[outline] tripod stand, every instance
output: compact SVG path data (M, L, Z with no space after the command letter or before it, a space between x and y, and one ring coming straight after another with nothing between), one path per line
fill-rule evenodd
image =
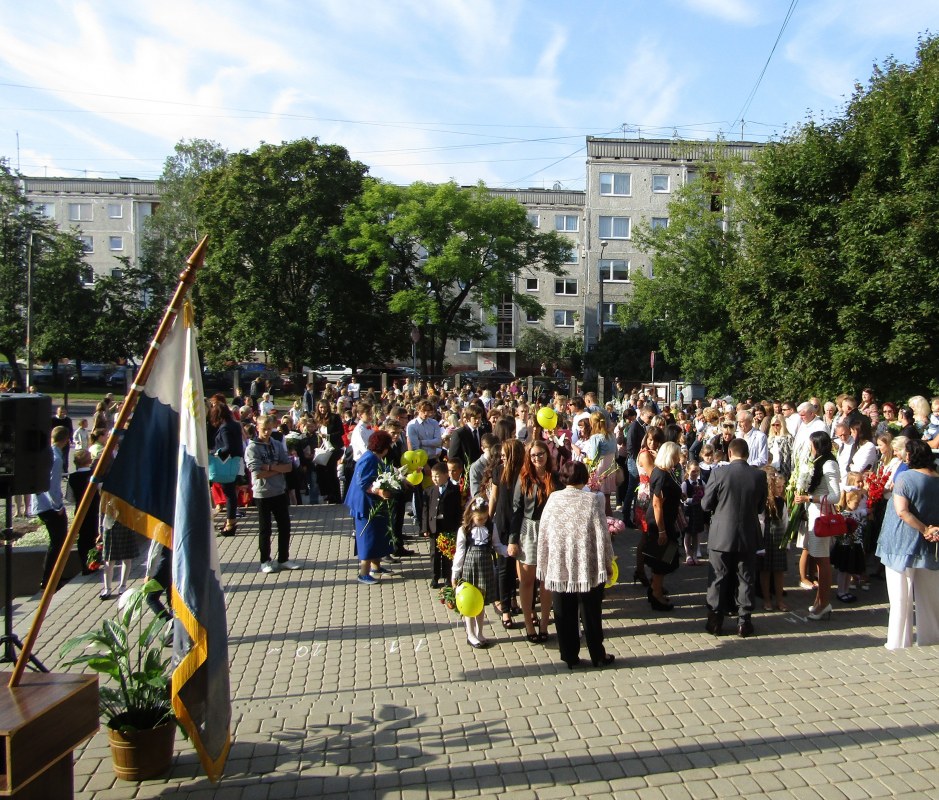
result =
M13 631L13 603L12 564L14 532L12 525L12 491L7 491L5 499L5 525L2 531L2 535L4 547L4 578L5 582L4 611L4 632L0 639L2 650L0 657L0 663L16 663L18 659L16 649L23 650L23 644ZM29 667L38 672L48 672L48 669L33 655L29 655Z

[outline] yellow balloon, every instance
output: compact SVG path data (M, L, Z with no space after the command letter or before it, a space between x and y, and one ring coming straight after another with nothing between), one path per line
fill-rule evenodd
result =
M433 484L433 482L429 474L425 476L424 475L422 483L422 488L426 489L430 488ZM422 474L421 472L416 474Z
M414 468L422 469L427 464L428 458L426 451L420 449L412 451L414 462Z
M609 575L608 580L605 585L605 588L611 588L617 583L619 575L619 571L617 559L614 557L612 564L612 568Z
M558 423L558 418L556 413L552 408L545 406L538 410L536 417L539 424L544 430L551 430L555 429Z
M478 588L468 582L463 582L457 586L455 592L456 602L456 606L461 615L468 617L476 617L483 611L484 605L484 597Z
M421 485L423 481L423 474L419 471L409 473L406 477L406 480L411 484L415 486Z
M405 466L410 469L414 469L418 466L414 463L415 459L415 451L405 451L401 457L401 466Z

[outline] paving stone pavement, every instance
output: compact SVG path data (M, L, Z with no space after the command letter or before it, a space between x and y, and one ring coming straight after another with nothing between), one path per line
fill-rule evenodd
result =
M935 756L939 721L939 647L888 653L883 647L887 615L882 581L853 606L837 608L828 623L804 620L809 593L798 588L795 559L791 553L787 601L798 613L754 613L757 636L713 638L704 632L706 567L684 567L666 579L677 608L667 615L651 612L642 587L623 582L608 592L603 614L608 650L618 658L612 668L570 671L558 660L554 636L545 646L528 644L521 630L503 631L491 609L487 631L498 642L489 650L471 650L457 616L435 601L429 582L428 543L373 587L356 583L350 524L341 506L294 507L291 557L304 563L301 571L262 575L257 562L256 523L251 511L235 537L218 539L227 588L233 703L233 743L224 779L215 786L204 777L193 749L179 736L173 769L165 779L133 784L114 779L105 734L100 732L76 754L76 798L222 798L234 800L323 797L428 798L474 797L548 798L797 798L939 797L939 761ZM95 625L114 606L97 601L99 586L93 578L77 578L57 592L36 653L53 670L59 665L58 648L67 637ZM635 534L629 531L616 541L623 581L631 577ZM15 627L25 637L37 597L18 605Z

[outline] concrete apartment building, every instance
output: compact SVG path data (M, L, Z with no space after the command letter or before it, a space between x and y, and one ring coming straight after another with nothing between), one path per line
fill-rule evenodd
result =
M547 311L542 319L531 318L510 300L495 309L495 324L488 324L486 309L472 309L486 329L480 340L457 340L447 343L446 360L454 367L517 370L516 347L525 330L537 326L562 338L578 337L589 351L595 346L600 330L615 326L615 311L632 292L632 278L639 272L651 277L651 261L635 244L633 233L641 222L653 227L669 225L668 205L675 192L693 178L715 144L706 142L587 137L586 190L548 189L492 189L492 194L513 198L526 207L531 222L541 231L555 230L571 241L571 252L565 277L536 271L520 277L517 291L532 294ZM108 275L122 266L115 256L139 257L142 225L158 204L157 182L128 178L116 179L22 178L27 198L46 216L53 219L62 229L74 228L85 244L91 282L95 275ZM761 144L746 141L721 143L725 152L751 162Z
M119 257L128 257L133 264L139 259L144 220L151 214L160 201L156 181L146 181L133 178L107 179L22 177L21 182L26 196L35 209L43 216L54 221L63 230L74 229L82 241L89 270L84 277L85 284L92 284L96 276L109 275L123 267Z

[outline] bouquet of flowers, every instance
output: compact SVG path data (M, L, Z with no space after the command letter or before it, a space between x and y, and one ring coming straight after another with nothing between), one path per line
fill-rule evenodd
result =
M792 501L795 495L801 495L807 493L814 469L814 463L811 458L803 458L793 462L793 469L785 491L785 500L789 513L789 519L785 533L782 538L780 545L780 549L786 548L791 541L795 540L800 525L805 514L805 504L796 504Z
M88 551L86 562L87 569L91 571L96 571L101 568L103 561L103 544L99 541L95 546Z
M448 609L453 610L459 617L459 612L456 608L456 604L455 589L450 585L448 584L441 588L438 592L437 598L440 603L446 605Z
M625 525L622 519L606 516L606 522L609 534L613 537L625 531Z
M587 488L594 493L600 491L603 481L606 477L616 471L620 467L614 462L606 470L600 471L600 467L602 463L602 457L598 456L594 458L584 457L583 462L588 470L588 479Z
M866 479L867 499L867 506L869 513L879 501L883 499L887 477L885 469L881 465L876 471L869 473Z
M382 514L391 519L396 497L402 488L401 480L398 470L391 468L381 469L371 487L372 492L386 491L392 493L391 499L379 498L369 511L368 523L377 515ZM393 532L389 526L388 535L394 545Z
M452 561L455 554L456 538L454 534L446 533L441 533L437 536L436 543L437 548L444 557Z

